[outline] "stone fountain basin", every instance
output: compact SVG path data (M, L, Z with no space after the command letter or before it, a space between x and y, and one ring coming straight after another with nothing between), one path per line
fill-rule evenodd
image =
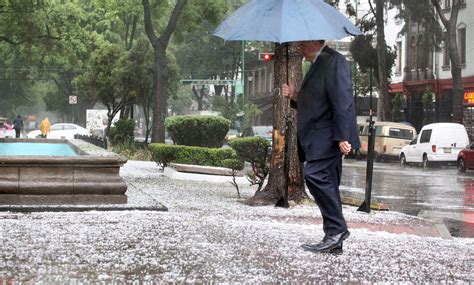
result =
M121 156L113 155L107 156L91 155L66 140L40 139L0 139L0 143L5 142L29 142L66 143L71 145L78 155L69 157L61 156L28 156L24 155L12 156L0 156L0 194L46 195L78 195L83 194L106 195L122 195L127 191L127 186L119 174L120 167L124 165L127 160Z

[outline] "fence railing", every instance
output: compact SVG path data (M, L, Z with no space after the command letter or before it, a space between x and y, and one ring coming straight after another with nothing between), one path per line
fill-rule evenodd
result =
M80 139L102 148L107 149L107 139L105 138L94 136L90 136L75 134L74 137L76 139Z

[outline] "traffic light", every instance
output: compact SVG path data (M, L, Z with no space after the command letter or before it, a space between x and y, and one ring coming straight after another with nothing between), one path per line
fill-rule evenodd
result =
M264 52L263 53L259 53L258 55L258 59L261 60L268 62L272 60L273 60L274 54L275 53Z

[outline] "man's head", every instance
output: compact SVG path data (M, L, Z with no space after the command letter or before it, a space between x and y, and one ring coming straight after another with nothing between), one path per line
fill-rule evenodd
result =
M313 61L317 54L324 45L325 41L323 40L317 40L313 41L302 41L298 43L299 50L307 61Z

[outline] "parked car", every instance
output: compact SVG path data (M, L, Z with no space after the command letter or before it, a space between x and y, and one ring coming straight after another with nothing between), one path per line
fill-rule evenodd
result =
M474 143L470 143L466 148L461 150L458 154L457 159L457 167L459 172L461 173L465 173L467 169L474 169Z
M270 142L271 145L272 141L273 126L252 126L254 127L249 127L244 129L241 136L244 137L260 136Z
M5 122L5 118L0 118L0 138L15 138L16 134L15 131L12 126L6 123Z
M399 159L402 166L404 166L408 163L421 163L424 169L435 163L455 163L457 160L459 152L469 144L469 140L466 130L463 125L455 123L435 123L426 125L423 127L418 137L413 140L410 144L402 148Z
M239 136L239 132L237 130L233 129L229 129L229 130L226 135L225 138L225 142L229 142L228 141L235 138Z
M375 122L374 126L375 130L374 159L379 162L382 159L398 159L402 148L410 143L416 136L416 129L413 127L405 124L392 122L385 122ZM368 143L369 125L367 122L362 129L359 135L361 146L359 150L360 154L367 155L368 151Z
M90 135L90 131L78 125L69 123L59 123L51 126L51 131L47 136L47 138L56 139L74 139L74 135L76 134L83 135ZM35 131L32 131L27 134L27 138L36 138L40 136L42 131L38 130L33 130Z

